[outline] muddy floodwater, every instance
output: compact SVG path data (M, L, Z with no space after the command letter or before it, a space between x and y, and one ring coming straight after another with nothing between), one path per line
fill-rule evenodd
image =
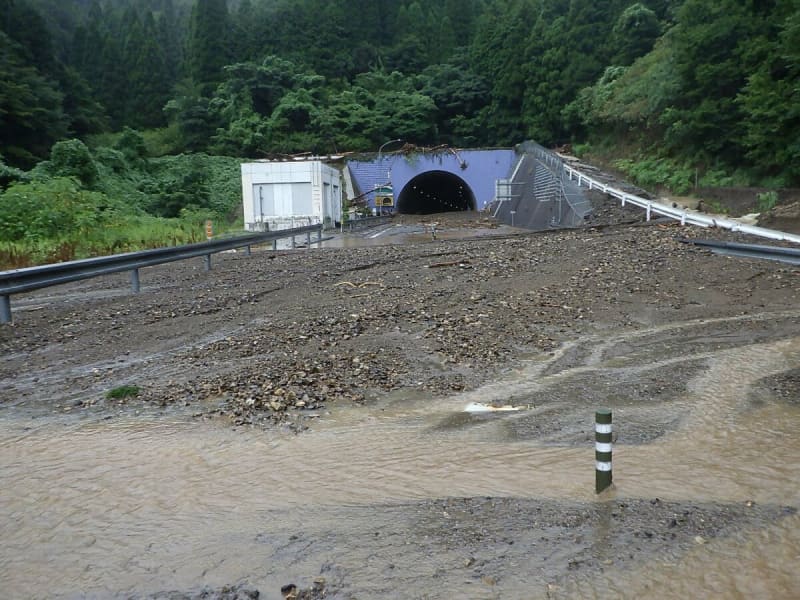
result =
M793 598L799 589L800 519L791 508L800 505L800 405L775 398L760 382L800 362L800 338L714 350L701 343L681 356L663 356L663 340L697 323L580 341L545 360L527 360L500 380L473 391L439 400L423 394L391 393L367 407L336 410L317 419L312 436L237 430L218 425L142 415L111 420L39 419L32 422L4 413L0 433L0 525L4 597L116 597L245 581L277 599L282 585L321 573L338 583L340 597L477 597L615 596ZM568 397L593 380L609 388L608 404L615 405L627 386L661 370L685 381L685 391L656 408L633 399L616 407L615 489L598 499L593 492L592 412L578 408ZM672 527L685 540L662 547L647 537L682 514L714 525L708 533ZM462 407L474 400L507 400L523 409L513 413L469 416ZM665 509L626 520L624 506L642 502ZM519 514L499 520L492 512L513 510ZM539 425L552 429L544 435L531 433ZM625 359L614 356L626 344ZM581 572L581 561L595 563Z
M219 272L149 270L151 292L129 300L114 281L16 300L15 324L1 331L4 356L0 427L0 598L224 598L226 586L239 586L277 600L290 582L314 598L750 598L793 599L800 595L800 315L796 270L704 255L672 242L672 232L650 229L613 233L612 244L594 234L464 241L418 239L413 249L374 245L388 232L351 251L347 238L324 250L220 258ZM599 495L594 493L594 410L607 407L614 411L614 487ZM116 402L105 398L107 389L132 382L142 387L142 398ZM516 409L482 413L464 412L473 403Z

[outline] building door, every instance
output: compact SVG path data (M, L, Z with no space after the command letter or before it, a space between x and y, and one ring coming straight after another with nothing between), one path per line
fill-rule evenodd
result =
M323 215L322 213L323 222L326 226L330 224L332 220L333 216L332 206L331 189L331 185L328 183L323 183L323 208L322 206Z
M254 212L254 222L262 222L265 218L274 214L274 201L273 186L270 184L253 184Z
M341 194L339 186L335 185L333 187L332 207L332 211L331 215L334 222L341 221L342 217L341 212L342 201Z
M293 215L292 196L292 184L285 183L283 184L273 184L274 190L274 215L284 217Z

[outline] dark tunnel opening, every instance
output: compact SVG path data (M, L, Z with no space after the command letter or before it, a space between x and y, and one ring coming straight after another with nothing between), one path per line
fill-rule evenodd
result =
M443 171L429 171L416 176L407 183L399 194L396 203L398 213L409 214L430 214L443 212L475 210L476 206L475 196L469 186L457 175Z

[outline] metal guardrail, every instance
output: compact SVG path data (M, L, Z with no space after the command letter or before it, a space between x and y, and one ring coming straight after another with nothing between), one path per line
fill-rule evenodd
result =
M781 262L796 265L800 265L800 249L740 243L711 240L704 240L680 238L679 242L701 246L708 247L716 254L749 258L763 259Z
M559 157L553 153L537 145L532 145L534 153L542 160L550 162L559 161L570 180L576 179L579 186L587 186L589 190L596 189L620 200L622 207L629 203L646 209L646 220L650 220L652 214L656 214L680 221L682 225L688 224L703 227L714 227L779 241L785 241L800 244L800 235L793 234L745 224L730 219L714 217L652 201L614 188L596 180L568 165Z
M14 294L114 273L130 271L132 290L135 294L140 291L139 272L140 268L203 256L205 263L205 270L211 270L211 254L233 249L245 247L249 256L251 246L271 241L275 250L279 239L292 238L292 247L296 246L295 237L305 234L308 247L311 243L311 234L316 232L318 243L322 238L322 224L219 239L200 243L92 258L0 272L0 323L8 323L12 321L10 297Z
M352 219L341 223L341 231L344 232L346 228L350 232L357 228L374 227L390 221L392 219L392 215L380 215L376 216L367 217L356 219Z

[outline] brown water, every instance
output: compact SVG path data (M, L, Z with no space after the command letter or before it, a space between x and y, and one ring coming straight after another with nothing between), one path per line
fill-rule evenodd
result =
M299 436L227 429L214 424L134 417L101 422L28 422L7 415L0 423L0 585L3 598L106 597L124 593L196 588L199 582L217 586L245 579L270 591L293 577L312 576L307 563L293 560L258 535L265 530L325 532L336 524L336 507L363 507L444 497L505 496L558 499L575 502L593 502L593 443L574 448L510 439L494 419L475 427L458 427L462 409L468 402L504 399L532 386L545 391L571 373L619 367L610 349L648 334L644 332L602 340L582 363L549 375L543 374L564 352L547 361L533 360L481 390L439 400L412 393L391 397L370 408L346 408L316 422L313 433ZM800 337L777 342L703 351L662 361L707 359L709 368L692 382L680 405L685 417L680 428L650 444L614 447L615 488L611 497L800 506L800 405L748 399L747 388L753 381L800 365ZM657 597L796 598L800 592L800 516L790 516L758 531L702 544L681 558L650 561L645 568L576 582L568 594L584 597ZM531 589L521 580L519 590L505 588L506 597L527 597ZM641 364L626 364L627 369L658 362L640 350ZM472 596L455 589L452 597L494 597L480 594ZM653 335L681 325L649 330Z

